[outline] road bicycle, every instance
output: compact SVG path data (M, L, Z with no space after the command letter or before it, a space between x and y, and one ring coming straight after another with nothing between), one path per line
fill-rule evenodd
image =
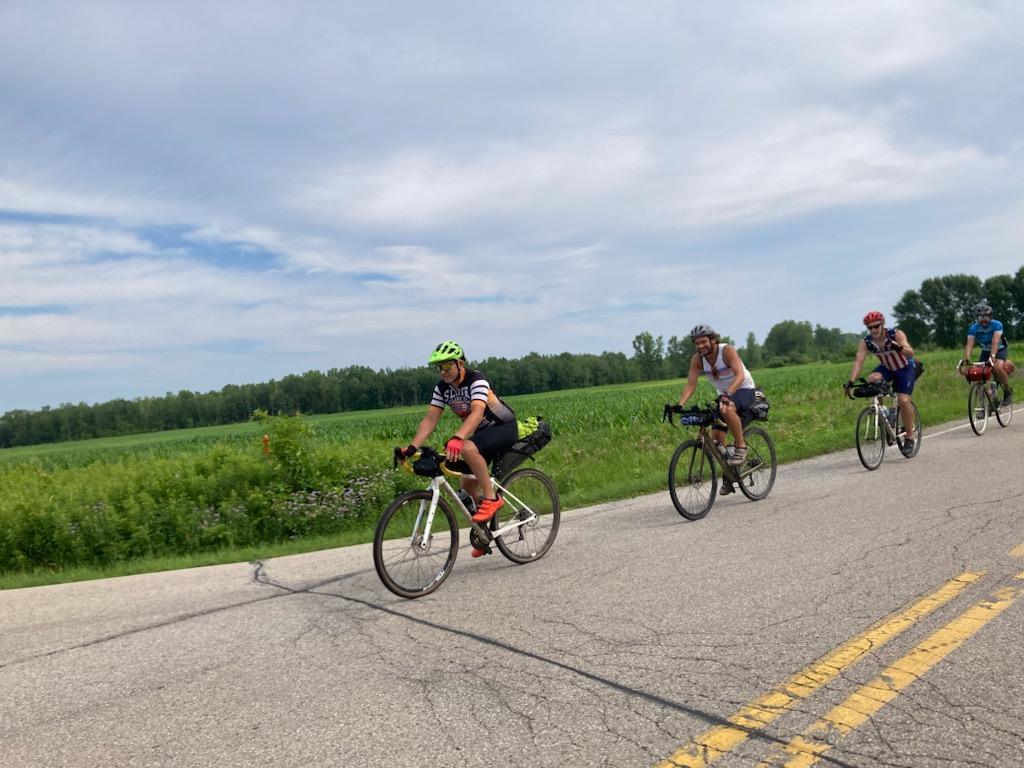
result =
M887 382L869 382L860 377L855 386L846 388L846 396L850 398L870 398L870 402L858 415L856 429L856 445L859 458L864 467L869 470L877 469L881 465L887 446L897 445L902 454L906 437L906 430L891 385ZM914 416L914 427L915 441L911 452L903 455L909 458L916 456L920 449L922 436L920 416L917 406L911 401L911 406ZM890 403L886 405L886 398L891 399Z
M512 562L522 564L538 560L549 550L557 534L560 518L560 502L553 480L536 468L524 467L503 473L501 463L512 468L504 457L495 463L495 475L502 474L501 479L492 478L493 485L505 502L488 524L473 523L469 497L456 491L446 478L460 478L461 473L447 465L443 456L427 446L400 464L407 471L430 479L426 489L412 491L399 495L382 514L374 535L373 554L375 568L383 584L393 593L404 598L417 598L431 593L442 584L452 571L459 548L460 526L456 511L461 512L469 529L469 540L474 547L490 554L492 542Z
M1009 426L1013 413L1012 399L1006 396L1005 386L994 379L991 359L987 359L984 363L972 364L968 361L961 361L956 368L971 384L968 393L967 404L970 426L976 435L982 435L986 428L990 415L994 415L1001 427Z
M709 428L717 423L717 415L714 407L708 404L698 407L685 408L671 404L665 406L663 418L675 426L674 418L678 415L680 426L696 426L698 430L697 438L685 440L677 447L670 461L668 479L670 496L678 514L689 520L700 520L710 511L718 492L717 478L720 470L724 481L737 485L744 496L753 501L765 498L773 487L777 470L777 458L775 446L766 431L757 426L748 426L744 431L747 454L744 463L736 468L726 462L732 448L717 446L711 436Z

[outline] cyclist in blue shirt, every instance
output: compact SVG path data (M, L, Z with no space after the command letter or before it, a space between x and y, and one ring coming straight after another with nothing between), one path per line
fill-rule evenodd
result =
M1005 395L1001 406L1009 406L1012 401L1012 391L1009 385L1009 378L1004 366L1008 358L1008 347L1001 322L993 319L993 308L983 300L973 307L977 321L969 327L965 349L961 365L969 364L971 353L975 343L979 345L980 354L979 363L991 361L993 371L998 382L1003 386Z

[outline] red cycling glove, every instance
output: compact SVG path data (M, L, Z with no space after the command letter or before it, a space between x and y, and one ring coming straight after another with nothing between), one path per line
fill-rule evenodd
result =
M446 452L450 458L457 460L462 452L464 442L462 438L453 436L446 444Z

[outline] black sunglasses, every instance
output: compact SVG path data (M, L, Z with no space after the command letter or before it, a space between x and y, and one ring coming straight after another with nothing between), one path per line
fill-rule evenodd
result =
M869 330L873 330L881 328L883 325L883 323L879 322L875 323L873 323L868 325L867 327Z

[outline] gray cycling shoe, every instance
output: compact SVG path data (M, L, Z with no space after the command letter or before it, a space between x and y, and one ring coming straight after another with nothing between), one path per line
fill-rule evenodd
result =
M722 496L728 495L734 493L736 489L731 481L723 481L719 494Z
M742 466L746 460L747 450L746 446L742 447L738 447L734 448L732 453L727 460L727 463L731 466L737 467Z
M902 454L909 459L913 455L916 444L916 441L912 439L904 439L903 443L900 449Z

